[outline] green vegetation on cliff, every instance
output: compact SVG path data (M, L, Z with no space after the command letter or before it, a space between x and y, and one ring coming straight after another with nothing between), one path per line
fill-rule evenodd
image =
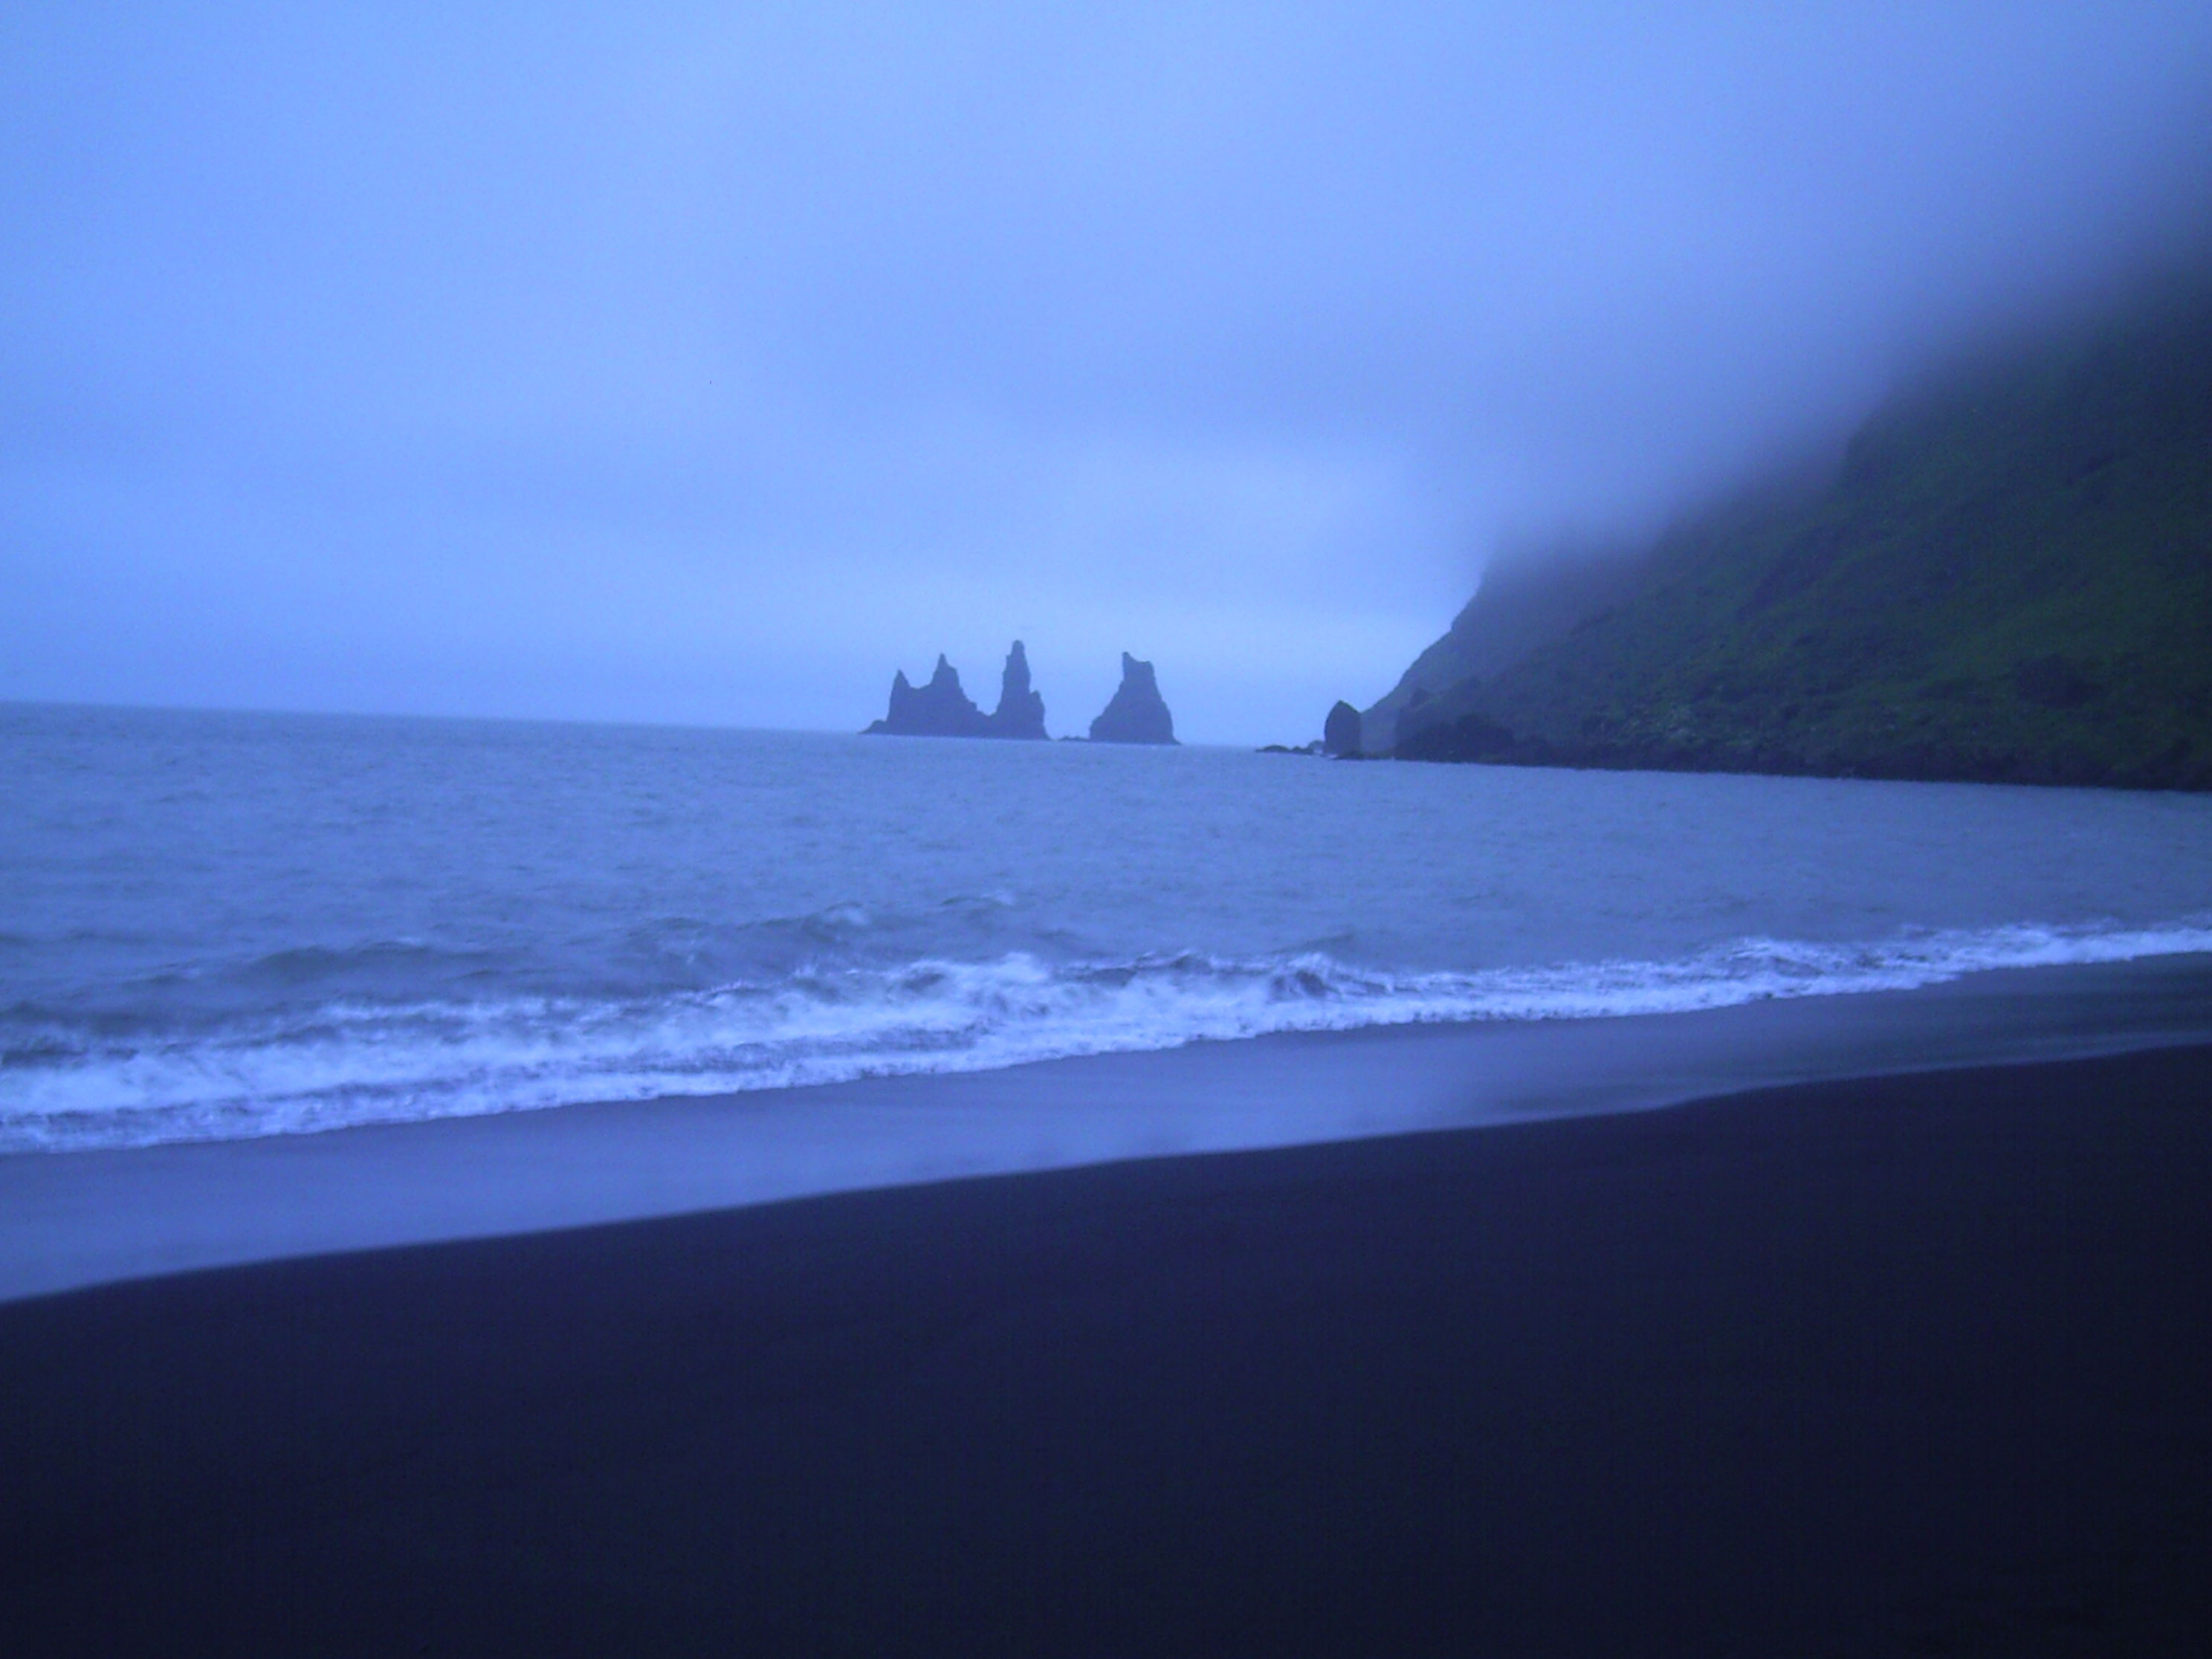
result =
M1434 688L1415 707L1401 684L1395 751L1403 757L2197 788L2212 787L2212 289L1978 364L1889 406L1856 435L1833 481L1816 493L1750 495L1662 535L1619 594L1489 674ZM1455 629L1479 621L1480 594Z

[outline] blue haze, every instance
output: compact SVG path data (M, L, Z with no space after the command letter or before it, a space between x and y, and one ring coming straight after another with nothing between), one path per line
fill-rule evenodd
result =
M1200 3L1024 7L943 0L816 0L805 5L386 0L290 7L10 0L0 35L0 698L625 720L853 730L878 712L890 672L949 653L976 682L1024 637L1059 730L1079 730L1111 692L1120 651L1158 661L1185 738L1302 741L1338 696L1366 705L1445 624L1502 540L1632 532L1745 471L1834 441L1899 372L1986 329L2061 308L2196 237L2212 196L2212 9L2198 0L1626 4Z

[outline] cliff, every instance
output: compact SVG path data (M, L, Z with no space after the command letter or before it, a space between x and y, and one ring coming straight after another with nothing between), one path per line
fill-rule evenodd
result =
M1384 753L1435 718L1437 695L1473 680L1486 682L1632 591L1644 550L1637 547L1596 547L1563 542L1512 552L1494 560L1483 572L1477 593L1456 616L1445 634L1420 653L1390 691L1362 714L1360 746L1370 753Z
M1447 684L1400 717L1395 753L1407 758L2212 789L2212 283L2066 335L2017 343L1893 402L1855 435L1833 476L1812 490L1749 492L1662 535L1594 606L1577 600L1512 636L1502 662ZM1463 639L1500 620L1487 583L1453 628Z
M1159 691L1152 663L1134 659L1126 652L1121 656L1122 680L1103 711L1091 722L1088 734L1092 741L1176 744L1170 713Z

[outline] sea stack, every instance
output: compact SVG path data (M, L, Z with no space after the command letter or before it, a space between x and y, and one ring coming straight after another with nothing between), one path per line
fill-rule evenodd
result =
M1362 753L1362 718L1359 711L1347 702L1340 699L1329 711L1325 720L1323 738L1323 753L1332 757L1358 757Z
M1091 741L1175 744L1171 714L1158 690L1153 665L1123 653L1121 656L1122 681L1103 711L1091 724L1089 734Z
M987 718L962 690L957 673L941 653L930 681L920 689L913 686L902 670L895 673L886 716L866 728L866 734L951 736L983 736Z
M901 671L895 673L886 716L865 728L865 734L956 737L999 737L1044 739L1042 697L1032 689L1024 650L1019 641L1013 644L1004 669L998 709L987 716L963 692L957 671L941 653L929 683L917 689Z
M1044 723L1044 704L1041 694L1033 690L1024 645L1018 639L1013 642L1004 665L999 704L988 719L990 734L1005 738L1043 740L1047 736Z

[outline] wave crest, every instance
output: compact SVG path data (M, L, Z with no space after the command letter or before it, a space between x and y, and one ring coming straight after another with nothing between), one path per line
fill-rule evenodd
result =
M1245 962L1194 953L1057 965L1019 951L982 961L920 959L890 968L804 966L783 976L626 999L544 996L390 1002L335 1000L173 1037L98 1030L43 1017L12 1021L0 1048L0 1151L65 1150L276 1133L615 1100L789 1087L905 1073L988 1070L1036 1060L1266 1035L1426 1022L1599 1018L1704 1010L1771 998L1910 989L1985 969L2124 960L2212 950L2212 917L2157 927L2017 927L1916 935L1855 945L1749 938L1675 961L1612 961L1459 972L1402 972L1356 966L1319 951Z

